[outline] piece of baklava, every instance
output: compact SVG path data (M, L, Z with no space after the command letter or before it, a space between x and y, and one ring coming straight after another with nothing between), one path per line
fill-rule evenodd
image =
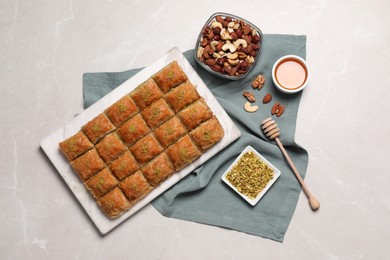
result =
M117 132L124 142L129 146L133 145L135 142L150 132L150 130L142 116L139 113L132 118L127 121L122 125L118 128Z
M129 151L126 151L116 159L113 161L108 165L112 173L120 180L122 180L139 169L138 163L137 162L133 156Z
M200 98L200 97L196 89L190 81L186 81L175 88L173 89L164 96L164 98L167 102L173 109L176 113L182 109Z
M87 137L81 130L74 135L67 139L59 143L59 145L60 149L65 156L68 160L68 161L72 161L73 160L87 151L93 148L93 145Z
M91 193L96 200L106 193L111 190L118 185L118 181L115 177L106 166L105 168L96 174L86 181L84 183L87 188Z
M201 152L198 148L194 143L189 135L186 135L180 139L175 143L169 147L167 148L166 152L173 163L174 164L177 171L180 170L192 162L196 159L201 155Z
M174 113L164 99L159 99L148 107L144 109L141 113L146 122L149 127L153 129L163 123L168 119L174 116Z
M177 62L178 61L173 61L153 76L152 77L156 82L161 89L163 93L166 93L172 88L187 80L187 77Z
M156 129L155 129L154 133L159 142L164 146L162 147L167 147L176 141L181 137L187 132L186 129L181 122L177 117L173 117Z
M163 152L149 162L146 166L141 169L144 175L150 184L155 187L157 186L165 180L175 172L175 168L174 166L165 152Z
M126 95L120 99L104 111L113 124L117 127L123 123L128 119L133 116L138 112L138 109L135 103L131 98L129 95Z
M126 145L121 140L116 132L114 132L109 134L99 141L95 146L96 149L105 162L107 163L115 159L127 149Z
M75 172L78 174L82 181L85 181L102 169L106 166L104 162L97 152L96 149L93 148L74 160L70 162L71 165Z
M130 95L137 105L141 110L145 108L157 100L161 98L163 94L160 89L152 78L151 78L146 81L140 85L130 93Z
M201 98L178 113L178 116L182 122L186 127L189 131L191 130L201 123L209 119L213 116L213 113L205 102L203 98Z
M149 160L153 158L158 154L163 151L163 148L159 142L158 142L153 134L148 134L148 135L144 137L135 143L130 149L136 159L140 164L144 164L148 162Z
M224 134L224 131L220 123L216 117L212 117L212 118L201 124L193 130L190 133L191 137L195 140L196 144L204 151L208 149L223 138Z
M82 128L83 131L91 141L91 142L95 144L98 141L103 137L109 133L115 130L115 127L104 113L102 113L90 121L85 125Z
M143 175L141 171L137 171L128 177L119 184L120 187L131 204L135 204L138 201L144 197L152 190L152 186L148 183L146 179Z
M98 200L98 204L106 215L111 218L116 218L123 214L125 211L129 209L131 205L122 191L119 187L117 187L112 190L103 196Z

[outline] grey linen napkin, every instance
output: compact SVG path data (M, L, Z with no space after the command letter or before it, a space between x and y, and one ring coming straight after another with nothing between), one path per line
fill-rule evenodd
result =
M287 95L280 92L273 86L271 75L272 67L275 61L282 56L289 54L294 54L306 58L306 36L280 35L264 34L263 39L263 46L259 60L248 76L238 81L231 81L214 76L196 64L194 57L194 50L185 51L185 56L241 131L242 136L153 201L152 205L164 216L228 228L282 242L296 207L301 190L300 186L276 144L266 139L260 129L260 122L271 115L271 108L275 101L284 104L286 108L284 114L279 118L275 118L281 130L281 140L301 175L305 177L308 160L308 153L294 141L295 126L301 93L293 95ZM220 180L222 174L247 145L251 145L282 172L281 176L256 206L252 207ZM113 73L87 73L83 74L84 108L88 107L116 87L138 72L141 69L134 69L129 71ZM246 100L241 94L245 91L250 91L254 93L260 110L254 113L248 113L243 110L243 105ZM253 90L250 83L259 73L266 76L266 83L261 90ZM271 102L265 105L260 102L266 93L270 93L273 97Z

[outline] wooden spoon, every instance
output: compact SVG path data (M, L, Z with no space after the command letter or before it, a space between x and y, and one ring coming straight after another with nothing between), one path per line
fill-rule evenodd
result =
M261 127L264 134L271 140L275 139L276 142L283 154L294 173L300 184L309 201L309 203L313 211L317 211L320 206L320 202L312 195L307 187L304 182L295 166L287 153L278 137L280 135L280 131L275 121L271 118L267 118L261 123Z

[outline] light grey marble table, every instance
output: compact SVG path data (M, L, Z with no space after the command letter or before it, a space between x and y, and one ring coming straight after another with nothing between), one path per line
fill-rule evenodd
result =
M388 167L390 139L387 135L390 131L390 64L389 1L325 1L223 1L122 1L81 1L5 0L0 2L0 130L1 136L0 167L1 176L0 189L0 259L305 259L390 259L390 175ZM246 18L261 28L264 33L307 34L307 60L312 70L311 83L302 96L296 132L296 141L308 150L310 156L306 182L310 189L321 201L321 209L315 213L311 212L303 192L283 243L226 229L163 217L150 205L107 235L101 236L60 176L38 146L41 140L71 120L74 115L82 111L82 72L121 71L149 65L173 47L177 46L184 51L192 48L202 25L211 14L218 11L232 13Z

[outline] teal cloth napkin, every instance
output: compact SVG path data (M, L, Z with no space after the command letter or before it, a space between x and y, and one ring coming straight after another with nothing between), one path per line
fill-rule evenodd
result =
M164 216L228 228L282 242L296 207L301 190L300 186L276 144L266 139L260 129L260 122L271 115L270 110L275 101L285 105L285 113L279 118L275 118L281 131L281 140L303 178L306 172L308 161L308 153L294 141L295 126L301 93L293 95L287 95L280 92L273 86L271 75L272 67L275 61L282 56L292 54L306 58L306 36L280 35L265 34L263 38L263 46L259 60L248 76L238 81L231 81L217 77L207 72L197 64L194 58L194 50L185 51L185 56L241 131L242 136L153 201L152 205ZM224 172L247 145L253 147L282 172L281 176L256 206L251 206L220 180ZM140 70L134 69L129 71L113 73L84 73L83 78L84 102L85 109ZM243 105L246 100L241 94L245 91L250 91L254 93L260 110L254 113L248 113L243 110ZM261 90L253 90L250 83L259 73L266 76L266 83ZM264 105L261 101L266 93L270 93L273 97L271 102Z

